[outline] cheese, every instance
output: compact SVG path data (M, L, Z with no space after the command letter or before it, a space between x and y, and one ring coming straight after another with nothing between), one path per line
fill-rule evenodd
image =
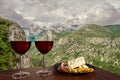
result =
M81 65L84 65L84 67L88 67L83 64L85 64L85 60L84 57L79 57L73 60L68 61L68 67L71 68L81 67Z

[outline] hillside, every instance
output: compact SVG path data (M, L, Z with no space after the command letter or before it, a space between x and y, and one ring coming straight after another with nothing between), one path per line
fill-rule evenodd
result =
M120 74L120 25L114 25L102 26L94 24L87 24L78 30L72 32L68 30L69 31L64 31L60 33L53 32L53 33L55 37L54 41L54 45L51 51L45 56L46 64L47 65L53 65L58 62L67 61L76 58L80 56L84 56L86 60L86 62L92 64L96 66L104 69L117 74ZM0 70L5 70L10 69L15 67L16 61L15 54L16 54L11 48L9 42L9 40L10 39L21 40L25 40L26 38L25 33L23 30L18 24L8 20L1 18L0 19ZM34 42L33 41L29 51L29 54L31 58L32 62L34 66L41 66L42 64L41 59L42 61L42 56L38 51L35 46ZM30 67L30 63L31 63L29 58L27 54L26 56L22 57L26 59L22 59L24 64L24 60L25 62L24 67ZM8 39L8 37L9 35L9 39ZM27 63L29 64L26 64Z
M11 47L10 44L10 40L26 40L26 36L25 33L22 28L18 24L14 22L0 17L0 70L4 70L16 68L19 66L17 66L18 64L18 60L19 62L18 58L19 58L17 54L15 52ZM22 60L23 64L22 62L22 67L28 67L30 66L29 59L28 55L26 55L28 54L24 55Z
M9 28L8 27L11 23L12 25L12 22L8 20L4 19L0 17L0 70L4 70L8 69L13 68L15 64L13 63L14 59L15 59L13 55L14 53L10 47L9 40L8 41L8 36Z
M110 25L104 26L107 28L112 32L112 36L113 38L120 37L120 25L119 24L117 25Z
M46 65L52 65L58 62L71 60L72 59L76 58L80 56L84 56L86 60L86 62L92 64L96 66L104 69L117 74L120 74L120 55L120 37L112 37L113 32L109 29L106 27L105 27L98 25L93 24L89 24L84 26L83 27L76 31L70 32L72 33L66 32L65 32L54 34L55 35L56 35L53 48L52 49L47 55L46 53ZM36 49L33 42L33 46L31 48L30 53L32 61L35 66L41 65L41 61L42 57ZM63 37L61 36L59 35L63 35Z

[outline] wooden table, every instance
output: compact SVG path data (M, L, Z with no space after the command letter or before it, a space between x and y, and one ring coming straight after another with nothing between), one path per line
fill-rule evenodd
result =
M34 73L37 71L41 69L42 68L37 67L26 69L25 70L29 71L31 73L30 77L26 79L21 79L24 80L120 80L120 75L117 75L112 73L99 68L95 67L95 71L91 73L83 74L75 74L61 73L54 70L53 66L47 68L53 71L53 74L49 76L45 77L39 77ZM15 70L7 70L5 71L0 71L0 80L15 80L13 79L12 79L11 75L17 71Z

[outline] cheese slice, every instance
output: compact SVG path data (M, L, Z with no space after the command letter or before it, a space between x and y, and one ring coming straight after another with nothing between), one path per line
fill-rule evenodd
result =
M68 61L68 67L71 68L81 67L83 64L85 68L86 67L88 66L85 66L85 61L84 57L79 57L73 60Z

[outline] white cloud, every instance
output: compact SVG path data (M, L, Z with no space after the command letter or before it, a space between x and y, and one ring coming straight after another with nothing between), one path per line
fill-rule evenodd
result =
M116 8L120 8L120 0L105 0Z
M32 21L35 20L35 17L30 16L27 16L23 18L28 20Z
M27 20L25 20L23 16L19 14L18 15L12 7L15 5L11 6L9 6L10 4L8 6L5 0L1 0L0 3L0 16L2 17L16 22L20 25L25 27L31 24L32 23ZM10 3L12 4L11 1Z
M37 22L50 23L56 23L61 22L68 19L74 15L76 15L76 17L79 17L81 21L79 21L83 24L88 23L107 24L110 24L119 23L120 13L118 10L120 7L120 1L118 0L85 0L12 0L8 2L8 0L1 0L4 1L4 5L12 9L17 13L22 16L26 19L29 19L33 21L33 22ZM7 13L6 14L7 16Z
M116 22L120 17L120 12L119 12L111 5L107 3L104 3L104 4L96 6L95 8L91 9L92 10L90 14L88 14L88 16L86 20L87 22L85 23L91 23L104 24L112 24Z

